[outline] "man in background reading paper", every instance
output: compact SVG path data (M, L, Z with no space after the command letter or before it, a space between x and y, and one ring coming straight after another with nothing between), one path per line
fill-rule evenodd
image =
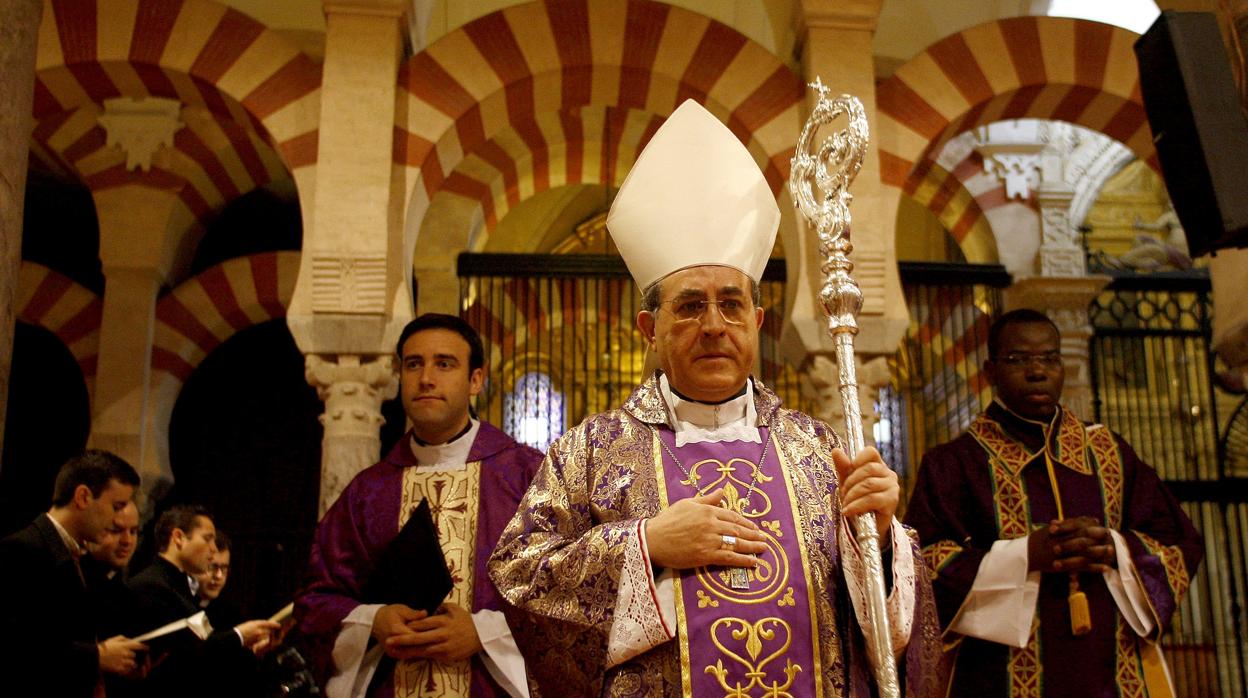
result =
M145 647L140 643L117 635L105 640L100 634L96 612L81 565L87 544L102 541L130 502L140 479L134 469L120 457L106 451L92 449L67 461L56 476L51 510L35 519L28 527L0 541L0 684L5 695L89 698L102 688L103 674L120 675L136 670L136 653Z
M406 325L396 346L401 365L401 399L412 428L381 462L356 475L321 521L314 541L309 583L296 602L299 632L312 646L312 658L331 698L350 696L528 696L525 668L484 567L497 539L519 502L542 455L471 415L468 401L481 391L485 378L483 345L475 330L458 316L425 314ZM455 587L434 615L388 599L369 598L366 589L378 560L423 499L428 501Z
M202 640L187 629L153 640L155 657L150 675L137 686L139 694L152 697L238 695L249 690L247 677L255 677L255 654L268 647L279 624L265 620L249 620L233 627L219 628ZM194 578L208 569L215 555L215 525L207 510L199 506L180 505L165 511L158 519L155 531L158 555L150 566L127 583L135 596L138 621L146 632L201 612L197 599L198 581Z

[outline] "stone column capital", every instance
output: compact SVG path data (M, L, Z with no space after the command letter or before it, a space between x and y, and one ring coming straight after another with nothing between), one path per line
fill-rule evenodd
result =
M104 111L98 118L98 123L106 131L106 147L119 147L126 155L126 169L131 172L140 168L145 172L150 170L153 158L160 147L172 148L174 144L174 134L186 125L180 118L183 105L179 100L150 96L141 98L123 97L104 100Z
M830 29L875 32L884 0L801 0L799 11L794 14L796 35L803 38L809 29Z
M1109 276L1101 275L1089 275L1074 277L1052 277L1036 276L1019 280L1005 290L1003 300L1006 311L1020 308L1032 308L1040 310L1074 309L1086 312L1089 305L1111 280Z
M382 402L395 396L399 387L393 357L389 355L362 356L345 354L332 357L310 354L305 357L305 378L316 389L326 408L319 419L323 427L320 514L324 513L358 472L376 462L380 456L380 428L385 421L380 410Z
M826 422L844 436L845 426L845 409L840 395L839 374L835 354L812 354L802 372L804 380L802 384L803 392L816 403L816 417ZM888 386L892 380L888 364L888 356L855 354L855 367L858 384L859 410L862 417L864 442L868 445L874 445L874 425L878 420L875 405L880 390Z
M371 390L387 393L387 399L393 396L398 384L393 357L389 355L381 355L364 360L359 355L339 355L336 360L313 354L305 357L305 376L311 386L316 387L323 399L326 392L341 384L356 384L364 386Z

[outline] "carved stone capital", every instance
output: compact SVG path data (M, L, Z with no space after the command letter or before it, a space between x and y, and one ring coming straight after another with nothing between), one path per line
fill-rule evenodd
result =
M815 416L833 426L839 433L844 434L845 411L841 396L835 355L815 354L805 367L802 385L803 393L817 404ZM874 445L874 426L878 419L875 406L880 390L889 385L891 378L886 356L865 356L855 355L860 415L862 416L864 441L867 445Z
M327 434L374 434L383 421L380 412L380 403L396 394L398 383L391 356L382 356L362 364L359 356L341 355L336 362L316 355L308 355L305 361L305 376L310 384L317 389L318 395L326 404L326 412L320 417Z
M983 166L986 174L993 175L1003 182L1007 199L1028 200L1032 189L1039 184L1039 148L1020 145L1000 146L984 145L977 148L983 157Z
M384 421L380 409L382 402L395 396L399 387L392 356L383 355L364 362L358 355L339 355L335 360L309 354L305 361L305 376L325 404L325 411L319 418L323 428L320 512L324 513L355 474L377 461L380 456L380 429Z
M132 98L121 97L104 100L104 113L98 117L98 123L106 131L106 147L118 146L126 153L126 167L129 172L139 168L146 172L150 170L153 157L161 146L173 148L175 133L186 125L180 119L182 103L177 100L155 97Z

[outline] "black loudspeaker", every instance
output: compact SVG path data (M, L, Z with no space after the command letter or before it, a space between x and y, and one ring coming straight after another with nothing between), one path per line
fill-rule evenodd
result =
M1248 126L1216 18L1212 13L1187 13L1166 11L1134 45L1139 65L1141 90L1164 178L1172 203L1185 231L1191 255L1195 257L1217 249L1248 246Z

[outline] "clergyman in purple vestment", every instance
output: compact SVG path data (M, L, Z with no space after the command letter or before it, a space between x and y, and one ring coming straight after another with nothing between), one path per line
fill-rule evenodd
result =
M893 517L899 495L898 481L873 448L848 458L837 435L824 423L782 406L775 394L751 378L763 316L758 285L778 227L779 212L767 183L741 142L709 112L689 100L653 136L616 198L606 223L644 297L636 324L660 366L618 409L591 416L555 442L489 563L531 674L545 693L563 696L868 696L873 690L868 646L877 640L864 630L863 558L849 532L853 515L872 511L881 543L890 633L880 633L878 651L898 658L908 695L933 695L940 656L934 602L916 540Z
M905 519L919 532L925 556L937 575L934 587L947 646L954 661L950 696L1060 696L1101 697L1174 695L1158 644L1202 557L1201 537L1151 467L1141 461L1125 441L1100 424L1086 425L1059 404L1064 377L1058 328L1044 315L1031 309L1006 313L991 326L985 372L996 389L996 400L960 437L925 454Z
M299 635L312 652L313 665L330 698L373 696L529 696L525 668L484 567L498 537L516 509L542 456L537 450L518 443L489 424L470 418L468 399L479 392L483 379L483 354L478 336L465 322L453 316L425 314L408 325L400 339L401 393L405 410L413 426L382 461L357 474L320 522L312 550L309 577L296 602ZM399 603L365 603L361 593L376 562L421 500L428 500L455 588L437 614L429 615Z

